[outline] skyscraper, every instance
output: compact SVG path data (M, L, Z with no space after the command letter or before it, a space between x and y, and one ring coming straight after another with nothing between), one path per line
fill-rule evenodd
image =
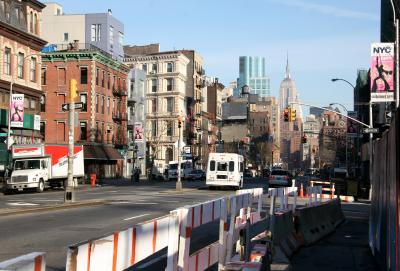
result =
M234 96L239 97L241 93L241 88L245 85L249 86L252 94L257 94L261 97L265 97L270 96L270 81L266 74L266 61L264 57L259 57L241 56L239 59L239 77L237 80L237 87L234 91Z

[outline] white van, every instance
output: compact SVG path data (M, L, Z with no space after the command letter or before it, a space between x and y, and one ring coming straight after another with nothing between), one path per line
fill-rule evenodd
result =
M182 160L180 161L181 165L181 179L186 179L189 175L193 168L193 165L191 160ZM169 181L174 180L176 180L178 176L177 171L178 173L178 161L170 161L168 167L168 179Z
M244 160L243 156L235 153L210 153L208 163L206 178L206 185L210 187L210 188L218 186L232 186L236 188L240 188L243 187Z

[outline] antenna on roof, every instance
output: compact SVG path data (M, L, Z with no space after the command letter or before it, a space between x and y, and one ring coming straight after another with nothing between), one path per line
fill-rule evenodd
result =
M112 15L112 10L110 9L108 9L108 14L111 15Z

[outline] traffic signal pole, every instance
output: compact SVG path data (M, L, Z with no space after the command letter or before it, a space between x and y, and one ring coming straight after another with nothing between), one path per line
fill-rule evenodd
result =
M177 174L176 191L182 191L181 173L181 135L181 131L182 121L180 116L178 119L178 161Z
M74 79L70 79L70 94L69 117L69 125L68 148L68 173L67 186L65 189L65 193L64 202L67 203L75 202L74 184L73 177L73 168L74 146L74 125L75 105L74 100L76 96L77 86L77 81Z

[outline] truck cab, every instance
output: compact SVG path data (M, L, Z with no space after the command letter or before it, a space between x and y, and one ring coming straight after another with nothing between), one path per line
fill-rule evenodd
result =
M8 189L22 190L28 188L36 188L37 193L43 191L50 176L49 167L49 157L44 157L42 158L19 159L14 160L13 165L13 170L10 181L8 184Z

